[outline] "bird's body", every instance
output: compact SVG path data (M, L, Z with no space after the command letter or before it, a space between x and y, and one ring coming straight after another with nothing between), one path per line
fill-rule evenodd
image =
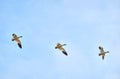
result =
M67 56L68 55L66 51L63 47L64 46L67 44L63 44L63 45L59 43L58 42L55 48L56 49L58 49L62 51L62 53L63 53Z
M103 48L104 47L99 46L99 50L100 50L99 56L102 56L103 61L106 54L107 53L109 53L109 51L107 51L105 52Z
M16 34L12 34L13 38L12 37L12 41L16 41L19 47L22 48L22 45L20 40L18 39L22 37L23 36L19 36L19 38Z

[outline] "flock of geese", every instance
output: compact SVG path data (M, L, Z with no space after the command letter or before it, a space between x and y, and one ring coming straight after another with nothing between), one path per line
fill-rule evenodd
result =
M59 49L64 55L68 56L68 54L64 48L62 47L67 45L65 44L63 44L57 43L55 47L55 49ZM16 41L17 45L18 43L19 48L22 48L22 46L21 42L19 38L22 38L22 36L19 36L19 37L14 33L11 35L13 36L12 41ZM99 56L102 56L102 60L104 60L104 58L107 52L108 53L110 52L108 51L105 52L103 48L103 47L100 46L98 47L100 51Z

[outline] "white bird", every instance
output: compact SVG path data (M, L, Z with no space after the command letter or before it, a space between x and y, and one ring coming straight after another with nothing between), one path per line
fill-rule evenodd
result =
M56 44L55 49L58 49L62 51L62 53L66 55L67 56L68 55L66 51L63 47L64 46L67 44L63 44L63 45L59 43L57 43L57 46Z
M18 37L16 34L13 33L12 36L13 36L12 41L16 41L19 47L22 48L22 45L20 40L18 39L23 37L21 36Z
M98 47L100 51L99 56L103 55L102 56L103 61L104 60L105 54L110 52L108 51L105 52L103 48L103 47L100 46Z

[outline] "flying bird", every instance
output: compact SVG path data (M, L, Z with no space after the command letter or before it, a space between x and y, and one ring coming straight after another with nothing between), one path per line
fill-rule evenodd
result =
M20 40L18 39L23 37L21 36L18 37L14 32L12 35L13 36L12 41L16 41L20 49L21 47L22 49L22 45Z
M102 60L104 60L104 58L107 52L108 53L110 52L108 51L105 52L103 48L103 47L100 46L98 47L100 51L99 56L102 56Z
M57 43L57 46L56 44L55 49L60 49L58 50L63 51L61 52L67 56L68 55L66 51L63 47L64 46L67 44L63 44Z

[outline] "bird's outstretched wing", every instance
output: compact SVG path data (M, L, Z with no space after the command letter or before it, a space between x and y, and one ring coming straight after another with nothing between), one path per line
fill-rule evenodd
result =
M109 53L109 51L104 52L107 53Z
M66 55L67 56L68 56L67 52L65 50L61 52Z
M61 46L66 46L68 44L64 44Z
M22 47L21 43L18 43L18 45L21 49Z
M18 44L19 47L22 48L22 45L20 40L18 39L19 40L15 40Z
M22 38L24 36L20 36L17 38Z

